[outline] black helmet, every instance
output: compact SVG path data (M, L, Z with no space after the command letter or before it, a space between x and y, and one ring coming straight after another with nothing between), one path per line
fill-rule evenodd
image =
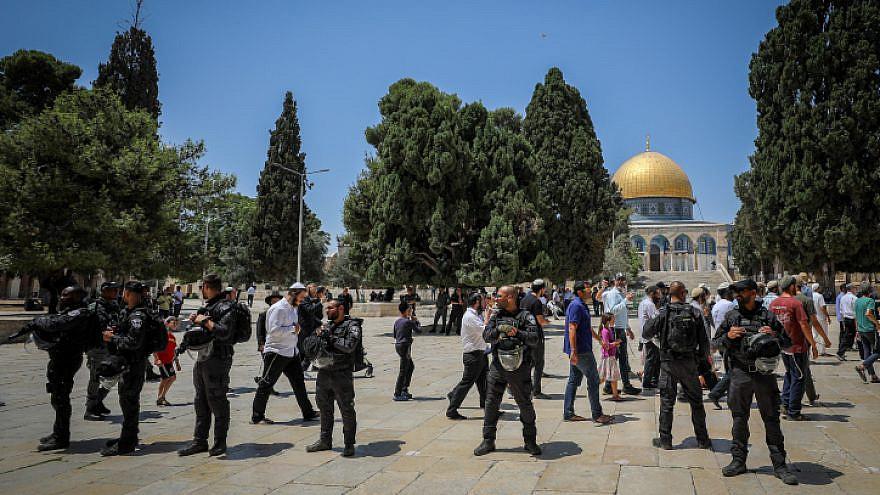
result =
M97 376L107 378L116 376L122 373L126 368L126 361L122 356L116 355L110 355L99 363L96 368Z

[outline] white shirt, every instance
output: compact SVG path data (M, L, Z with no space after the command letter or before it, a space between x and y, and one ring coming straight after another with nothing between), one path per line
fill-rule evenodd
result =
M637 318L640 324L640 328L643 332L645 323L659 314L659 311L650 297L646 297L640 303L637 310ZM640 337L640 342L645 343L650 340Z
M266 316L266 341L264 347L264 352L272 352L285 357L293 357L297 352L297 347L298 337L295 332L298 319L297 310L288 302L286 298L282 298L270 307Z
M718 329L726 317L727 313L734 308L734 303L731 301L724 298L720 298L716 303L712 310L712 316L715 328Z
M482 317L477 311L469 306L462 318L461 337L463 348L463 352L466 353L477 351L485 351L487 344L483 338L483 333L485 325Z
M247 294L250 295L254 295L256 290L255 291L255 287L252 286L247 289Z
M854 304L857 298L852 292L848 292L841 297L839 312L844 318L855 319Z
M813 292L812 298L815 306L817 319L824 330L827 330L827 324L825 316L822 312L821 308L825 307L825 302L824 298L822 294L818 292Z

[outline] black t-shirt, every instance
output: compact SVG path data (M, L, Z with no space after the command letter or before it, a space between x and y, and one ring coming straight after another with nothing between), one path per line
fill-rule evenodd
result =
M539 338L543 339L544 337L543 329L539 322L539 316L543 316L544 312L544 306L540 299L533 293L529 293L522 298L520 302L520 308L529 311L535 319L538 328Z
M413 341L413 332L417 327L416 323L409 319L401 317L394 323L394 332L395 344L412 343Z

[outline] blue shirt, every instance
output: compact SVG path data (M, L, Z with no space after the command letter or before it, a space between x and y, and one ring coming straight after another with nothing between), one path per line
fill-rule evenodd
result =
M619 329L624 329L628 328L628 302L620 289L615 287L607 289L603 295L603 300L605 307L604 311L613 313L615 317L614 328Z
M841 299L844 294L844 292L838 292L837 296L836 297L835 308L836 318L838 322L842 322L842 314L840 310Z
M577 325L576 334L576 354L584 354L592 351L592 336L590 318L589 312L579 297L575 297L566 309L565 332L565 336L563 344L563 349L566 354L571 355L569 335L570 323L574 323Z

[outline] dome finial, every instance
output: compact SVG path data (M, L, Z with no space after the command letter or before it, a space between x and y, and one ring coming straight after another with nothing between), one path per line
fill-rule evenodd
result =
M646 134L646 139L645 150L646 152L650 151L650 134Z

